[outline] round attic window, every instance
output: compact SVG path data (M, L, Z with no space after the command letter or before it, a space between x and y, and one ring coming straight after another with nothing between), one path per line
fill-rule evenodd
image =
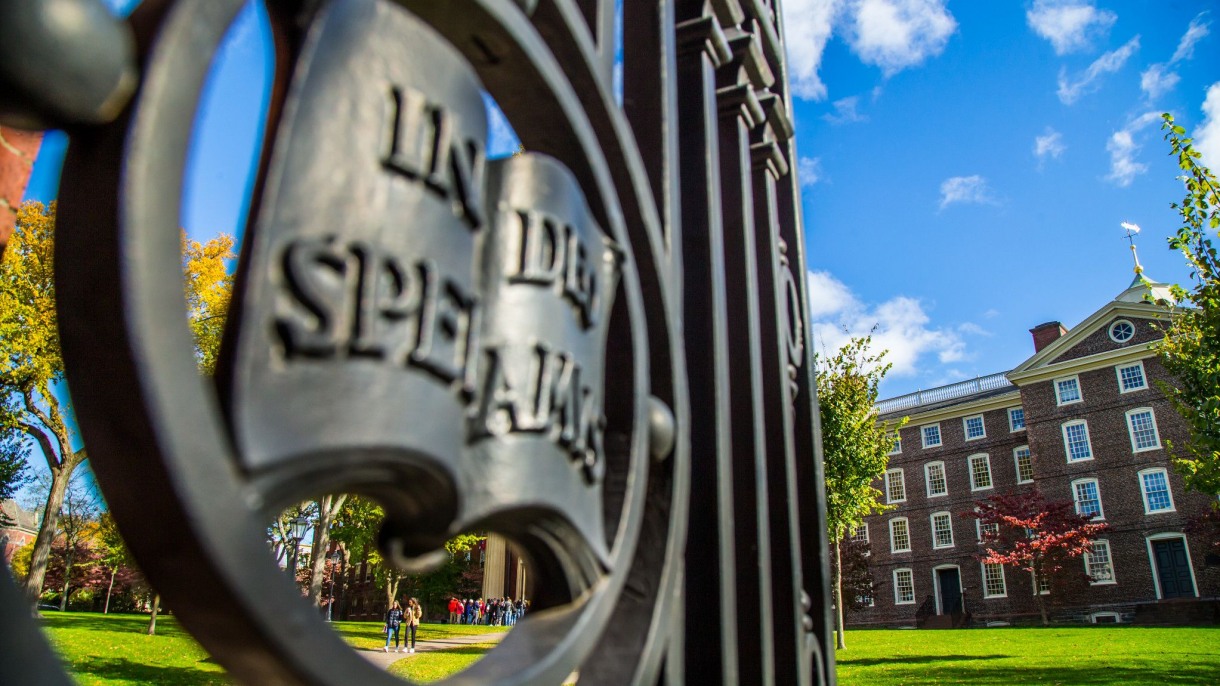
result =
M1109 337L1116 342L1121 343L1127 342L1133 338L1135 331L1134 325L1130 322L1126 320L1118 320L1113 323L1109 330Z

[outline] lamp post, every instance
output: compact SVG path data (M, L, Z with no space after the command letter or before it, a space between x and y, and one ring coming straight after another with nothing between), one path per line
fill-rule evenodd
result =
M335 578L338 566L341 559L341 555L340 550L336 548L331 558L332 566L330 576L330 584L329 601L327 607L327 612L326 621L331 623L333 614L333 608L335 601L334 589L335 587Z
M309 524L309 519L302 515L290 520L289 526L289 536L291 545L289 549L288 568L289 573L294 582L296 578L296 571L300 542L304 536Z

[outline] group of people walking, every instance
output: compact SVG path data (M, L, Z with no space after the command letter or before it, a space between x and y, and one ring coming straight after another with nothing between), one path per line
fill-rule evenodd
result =
M387 612L383 629L386 639L383 652L390 652L391 638L393 642L393 651L414 653L415 649L417 630L422 618L422 608L416 598L411 598L406 608L402 608L398 601L394 601ZM399 643L400 629L406 626L406 634L403 638L401 649Z
M493 626L513 626L528 610L529 602L522 599L516 600L506 597L489 599L465 599L451 598L448 607L450 624L477 624Z

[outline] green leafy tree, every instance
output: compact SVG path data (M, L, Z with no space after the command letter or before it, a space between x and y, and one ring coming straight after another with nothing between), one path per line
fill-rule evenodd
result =
M1190 436L1183 444L1166 441L1177 468L1189 489L1220 496L1220 260L1211 239L1220 227L1220 199L1216 177L1199 161L1200 155L1170 114L1164 114L1163 128L1181 170L1186 192L1182 202L1171 205L1180 212L1182 223L1168 243L1184 256L1191 270L1191 285L1189 289L1173 285L1174 313L1160 349L1161 361L1177 380L1174 385L1160 384L1161 389L1190 427Z
M56 389L64 374L56 314L53 263L55 204L27 203L19 209L14 231L0 264L0 430L7 438L33 441L45 459L51 479L24 586L24 594L31 607L35 607L42 593L49 559L68 485L74 472L88 458L85 450L75 450L67 418L70 412L66 391Z
M16 436L0 434L0 501L10 500L25 485L31 481L27 468L28 447ZM0 526L10 526L15 523L0 509Z
M819 360L816 382L820 412L825 480L828 539L835 552L833 588L839 648L845 647L843 620L842 581L839 543L869 515L887 509L880 501L882 493L872 484L884 475L898 429L906 423L906 418L888 425L879 422L876 407L879 384L892 366L882 361L885 353L871 354L871 336L853 338L835 354Z

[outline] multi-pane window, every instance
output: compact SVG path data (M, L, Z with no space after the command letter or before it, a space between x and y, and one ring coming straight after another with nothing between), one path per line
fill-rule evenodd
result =
M890 519L889 523L891 543L891 553L906 552L911 551L908 521L905 517Z
M1147 384L1142 363L1138 361L1132 364L1116 366L1116 370L1120 391L1124 393L1147 388Z
M1091 459L1093 458L1087 425L1085 421L1079 420L1066 423L1062 426L1068 462Z
M1135 328L1133 324L1126 320L1118 320L1113 323L1109 330L1109 335L1114 342L1123 343L1131 340L1134 336L1135 332Z
M969 465L971 480L971 491L978 490L988 489L992 487L992 481L989 464L989 456L986 454L978 454L969 457Z
M1092 542L1091 551L1085 554L1085 560L1086 572L1091 579L1091 584L1105 584L1116 583L1108 541L1102 540L1097 540Z
M913 573L911 569L896 569L894 572L894 584L895 604L913 604L915 601L915 595L913 583Z
M1128 425L1133 451L1138 452L1148 450L1159 449L1160 445L1154 416L1151 408L1139 408L1126 413Z
M1156 468L1141 471L1139 475L1146 514L1174 511L1175 508L1169 488L1166 469L1161 468Z
M1072 486L1076 508L1079 514L1097 519L1104 519L1097 480L1091 478L1073 481Z
M1006 596L1006 588L1003 565L983 563L982 568L984 594L984 598L1002 597Z
M1025 418L1023 408L1020 407L1016 408L1010 408L1008 411L1010 426L1010 431L1013 432L1021 430L1025 428Z
M963 420L966 440L975 440L983 438L986 436L984 421L982 415L974 415L976 416L967 417Z
M901 468L887 470L886 475L886 485L887 503L894 503L906 501L905 490L905 483L903 471Z
M1073 376L1068 378L1054 380L1054 384L1058 406L1080 401L1082 397L1079 382L1077 377Z
M857 604L859 605L871 607L875 605L871 592L862 592L856 596Z
M855 527L852 533L851 540L856 542L869 543L869 535L868 526L865 522Z
M1014 449L1014 458L1018 483L1028 483L1033 481L1034 477L1034 472L1031 453L1028 446L1020 446Z
M995 541L999 534L999 524L995 522L984 524L980 520L976 519L976 533L979 543L981 543L988 539Z
M931 515L931 520L933 535L933 548L939 548L951 547L954 545L951 521L951 516L949 512L939 512Z
M933 497L947 495L948 492L944 466L943 462L934 462L925 465L925 476L927 492L928 497Z
M921 427L921 434L923 447L926 448L941 446L942 442L939 424L933 424Z
M902 449L901 438L899 434L895 433L892 448L889 454L892 455L901 453Z
M1036 584L1036 593L1043 595L1050 594L1050 579L1045 574L1040 578L1039 578ZM1033 576L1031 571L1031 577Z

